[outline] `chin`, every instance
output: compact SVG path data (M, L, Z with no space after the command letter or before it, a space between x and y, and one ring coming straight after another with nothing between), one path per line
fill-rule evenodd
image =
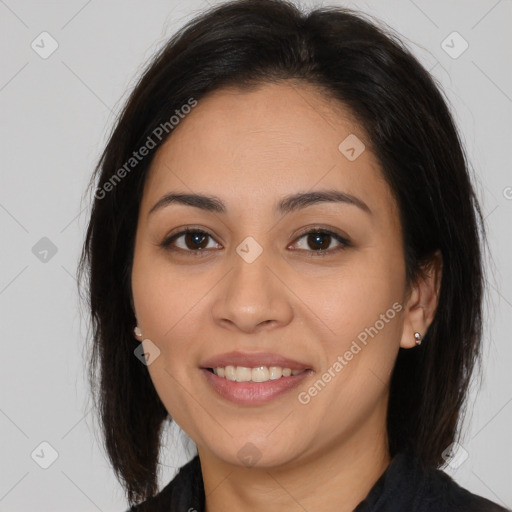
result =
M266 435L258 436L251 436L245 435L237 438L229 439L228 445L222 446L217 445L211 446L206 445L207 449L217 458L229 465L240 467L266 469L277 468L292 465L299 459L304 450L298 443L290 443L290 437L284 438L269 439Z

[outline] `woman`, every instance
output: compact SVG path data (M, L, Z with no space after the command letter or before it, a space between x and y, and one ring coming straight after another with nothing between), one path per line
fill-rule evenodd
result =
M82 255L81 272L87 274L93 331L92 380L99 363L98 399L106 449L133 511L296 510L349 511L495 511L504 509L461 488L439 469L456 449L457 428L481 344L483 275L481 253L480 214L456 128L442 96L428 73L395 37L347 8L317 9L306 15L288 2L242 0L221 5L196 18L170 40L146 70L129 99L97 167L93 208ZM156 474L161 434L166 420L175 421L196 443L198 455L158 494Z

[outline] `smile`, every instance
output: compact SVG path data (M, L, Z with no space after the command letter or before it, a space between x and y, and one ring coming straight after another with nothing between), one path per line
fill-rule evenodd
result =
M238 405L255 406L263 405L276 399L297 387L314 371L310 369L292 371L288 368L274 367L258 367L254 368L229 366L220 368L220 375L224 370L224 376L217 375L219 368L202 368L201 371L205 377L208 386L221 398ZM248 380L230 380L229 376L235 377L240 374L242 379L252 377ZM253 381L253 371L256 379L266 379L259 381ZM271 369L274 378L270 379Z
M229 366L223 367L212 368L209 370L219 377L235 382L254 382L259 383L297 375L305 371L306 370L293 370L277 366L258 366L253 368L240 366L227 365Z

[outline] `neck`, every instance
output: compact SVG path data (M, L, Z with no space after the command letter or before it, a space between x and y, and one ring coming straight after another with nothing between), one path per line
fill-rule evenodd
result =
M330 512L351 512L365 498L372 487L388 466L390 461L387 437L381 423L378 430L371 421L364 425L354 429L354 433L341 441L337 439L330 445L307 456L301 456L292 463L273 468L243 467L228 464L203 447L198 447L206 495L205 512L211 512L218 510L250 510L254 512L274 512L291 509Z

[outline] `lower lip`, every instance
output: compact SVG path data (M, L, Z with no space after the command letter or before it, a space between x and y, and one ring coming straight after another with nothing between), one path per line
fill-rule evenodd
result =
M244 405L260 405L271 401L281 395L297 387L313 370L307 370L295 376L284 377L260 383L250 382L241 382L231 381L225 378L218 376L206 369L201 369L208 382L217 393L222 397L234 403Z

